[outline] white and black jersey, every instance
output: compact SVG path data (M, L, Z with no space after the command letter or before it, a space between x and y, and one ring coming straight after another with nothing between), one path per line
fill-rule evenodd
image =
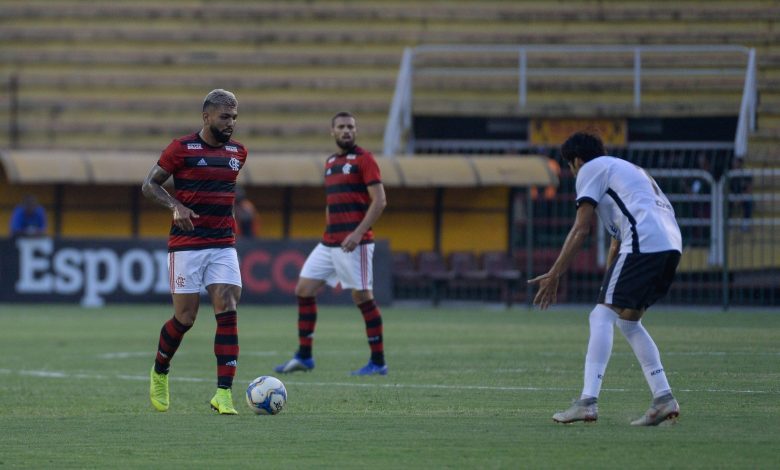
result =
M652 253L671 250L682 252L681 232L675 218L675 213L668 199L648 173L640 167L624 160L609 156L601 156L587 162L579 169L576 179L577 206L585 201L595 204L598 216L611 236L621 241L620 253Z

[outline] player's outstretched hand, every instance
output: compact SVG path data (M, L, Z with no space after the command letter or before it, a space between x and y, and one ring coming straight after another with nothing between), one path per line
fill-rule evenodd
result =
M540 309L545 310L551 305L557 302L557 292L559 284L559 277L549 272L528 280L528 284L538 285L539 289L533 301L534 305L538 305Z

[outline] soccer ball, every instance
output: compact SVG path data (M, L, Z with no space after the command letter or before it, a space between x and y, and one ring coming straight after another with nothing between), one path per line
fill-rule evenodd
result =
M246 400L248 405L256 414L269 415L274 415L280 413L285 406L287 398L287 393L284 384L278 379L272 376L261 376L252 381L249 385L246 392Z

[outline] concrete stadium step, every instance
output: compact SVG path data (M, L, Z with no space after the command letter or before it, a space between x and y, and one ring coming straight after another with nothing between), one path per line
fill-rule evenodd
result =
M50 113L54 110L63 113L72 113L85 116L93 112L122 114L159 112L172 113L182 113L185 117L198 108L198 103L193 101L190 95L177 98L162 96L153 98L148 95L136 98L118 98L114 97L110 100L94 96L62 101L61 95L44 97L28 96L20 98L19 106L32 114L38 112ZM333 113L344 109L359 115L363 113L386 115L388 108L388 96L334 97L329 97L318 94L312 98L274 95L258 97L253 93L245 95L244 91L237 91L240 102L240 113L242 121L247 114L256 113Z
M319 48L315 50L292 50L288 47L282 47L277 50L264 50L244 52L224 51L189 51L182 45L182 51L171 51L172 47L162 50L131 49L127 50L68 50L67 46L56 50L47 50L11 48L0 49L0 63L13 64L17 67L42 63L108 67L112 65L135 65L144 66L155 65L159 66L202 65L207 64L214 67L238 65L244 67L248 66L283 65L322 65L330 67L339 66L399 66L402 53L397 47L390 50L366 50L357 46L339 47L329 51Z
M547 44L563 37L569 43L651 43L678 44L691 42L721 44L772 44L779 35L768 24L751 22L732 23L714 22L674 22L659 30L656 21L618 25L602 23L588 23L536 22L524 24L522 28L495 28L491 22L478 22L470 18L454 29L450 21L437 26L429 22L424 25L397 23L382 24L369 29L354 28L352 23L345 21L320 21L303 24L299 21L263 23L263 27L232 25L230 35L225 35L222 28L204 29L196 24L172 28L165 24L157 28L152 24L145 27L120 25L92 25L79 28L56 26L38 27L34 29L24 26L10 26L0 30L0 40L21 45L26 43L43 44L47 43L78 42L95 46L121 46L128 43L141 44L185 44L193 48L218 42L223 48L226 44L245 44L255 47L262 44L342 44L346 43L369 44L448 43L490 44L494 43Z
M423 5L400 1L332 2L326 1L294 2L251 2L222 5L218 8L188 1L142 2L107 4L48 0L50 1L4 2L4 15L10 19L31 18L41 19L70 17L87 18L111 17L116 18L151 19L168 18L198 20L207 17L216 17L247 20L262 19L298 19L315 18L325 20L335 17L359 20L384 19L426 20L430 19L453 20L468 17L500 21L565 19L563 20L610 21L650 20L661 21L721 19L748 20L779 12L775 2L756 0L705 3L692 1L674 2L659 8L657 2L643 0L617 3L605 3L597 1L532 2L464 1L457 0Z
M750 167L764 168L769 167L776 167L780 166L780 133L776 134L772 137L768 136L762 136L754 133L749 137L748 148L748 155L746 161Z
M104 88L117 90L126 89L137 89L154 90L162 94L168 88L198 90L211 89L216 82L225 88L250 90L279 89L359 90L381 89L392 90L395 84L395 78L383 71L376 73L366 71L359 74L329 76L325 74L290 74L279 76L270 76L260 72L252 74L234 74L216 79L212 75L193 73L169 73L164 75L140 73L129 74L123 73L97 73L91 72L54 75L42 74L30 74L24 73L17 75L21 87L25 89L53 89L72 90Z
M128 120L124 119L116 121L108 120L84 122L74 122L66 120L45 123L44 127L46 132L92 135L97 134L114 134L127 136L128 138L146 135L170 135L174 137L192 132L194 128L199 128L201 123L195 118L191 124L182 118L163 123L148 118L143 120ZM256 119L242 119L240 126L240 134L247 136L262 136L289 137L303 134L329 136L330 129L329 116L318 116L314 119L280 123L275 121ZM369 115L364 115L359 124L359 130L361 134L380 135L384 129L384 116L380 117L381 121L374 119ZM37 123L21 122L20 131L24 134L34 134L41 126ZM237 127L237 136L239 131Z
M20 85L27 89L59 89L70 90L104 88L118 89L127 88L159 89L176 88L202 89L214 83L214 77L205 74L189 73L148 74L143 71L131 74L123 72L97 73L91 71L82 73L71 73L54 75L37 73L22 73L17 75ZM315 70L308 69L300 74L265 74L261 72L232 75L219 80L225 88L246 89L363 89L378 89L393 90L396 78L385 70L365 70L359 74L344 74L330 75L326 72L319 73ZM550 91L615 92L633 92L633 78L621 72L620 76L578 77L530 76L527 81L528 90ZM517 76L427 76L423 75L415 81L415 92L485 91L517 90ZM692 87L701 92L722 92L741 95L743 77L649 76L642 80L642 91L665 91L671 93L676 90L689 94Z
M150 156L150 165L158 158L161 150L181 134L162 132L152 135L145 135L140 138L134 138L118 133L100 133L88 135L57 134L47 133L45 129L34 130L24 136L25 141L31 142L28 148L60 150L83 150L115 152L119 151L148 152ZM258 158L265 154L278 156L289 155L291 159L300 154L323 154L323 160L335 150L333 140L329 134L296 135L292 138L266 135L247 135L241 130L237 132L236 138L249 149L251 155ZM358 144L380 156L382 148L381 137L360 134L358 138ZM0 146L9 147L4 135L0 135ZM194 132L198 128L187 129L185 133Z

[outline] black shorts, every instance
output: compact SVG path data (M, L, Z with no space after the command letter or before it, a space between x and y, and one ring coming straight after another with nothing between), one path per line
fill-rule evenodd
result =
M638 310L646 309L666 294L671 286L681 255L674 250L654 253L619 254L607 272L598 295L598 303L608 304L620 308L628 308Z

